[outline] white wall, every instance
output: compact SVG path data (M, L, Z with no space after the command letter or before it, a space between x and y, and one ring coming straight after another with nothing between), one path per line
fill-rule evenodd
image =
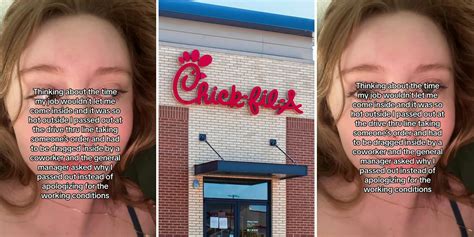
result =
M160 43L173 43L203 47L209 47L217 49L223 49L265 55L285 57L311 61L313 58L312 51L313 41L311 37L307 37L266 31L208 23L165 17L160 17L159 33L160 39Z

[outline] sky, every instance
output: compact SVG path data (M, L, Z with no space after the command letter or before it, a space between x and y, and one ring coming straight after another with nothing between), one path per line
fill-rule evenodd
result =
M208 4L238 8L242 9L272 13L290 16L301 17L303 18L314 19L314 0L194 0L194 2L204 3Z

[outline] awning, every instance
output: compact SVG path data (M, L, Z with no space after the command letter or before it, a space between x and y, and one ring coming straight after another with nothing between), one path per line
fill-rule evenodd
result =
M220 175L242 175L247 176L270 177L276 177L281 179L285 179L297 177L306 176L307 174L307 166L303 165L280 164L272 163L241 162L237 161L216 160L210 162L199 164L194 166L194 171L195 175L217 174Z

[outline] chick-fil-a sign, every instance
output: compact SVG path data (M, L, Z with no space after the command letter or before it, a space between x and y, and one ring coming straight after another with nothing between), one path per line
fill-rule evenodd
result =
M300 114L304 112L300 109L302 105L294 102L296 92L290 88L287 93L287 99L278 99L279 94L278 89L266 90L256 85L248 94L239 91L235 85L232 85L230 90L224 89L220 90L215 86L211 88L208 83L203 80L208 76L203 72L201 72L201 68L210 65L213 58L209 55L200 56L200 51L194 50L190 53L185 51L182 56L178 58L179 63L181 66L174 76L173 83L173 93L178 102L186 105L195 104L199 105L203 104L210 105L210 104L227 106L231 108L240 108L247 104L252 115L257 115L261 107L269 109L276 110L276 114L280 114L287 110L291 110ZM194 92L197 95L192 99L187 100L182 97L178 88L180 88L182 93L190 93ZM191 77L188 75L182 75L186 69L191 69Z

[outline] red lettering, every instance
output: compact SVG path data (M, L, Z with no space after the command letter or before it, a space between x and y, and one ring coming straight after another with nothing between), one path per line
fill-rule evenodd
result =
M219 91L218 87L213 86L209 94L209 84L203 80L208 76L201 72L201 68L209 65L212 61L211 55L204 55L199 58L199 51L195 50L190 54L186 51L181 58L179 56L179 61L182 65L176 73L173 82L173 94L178 102L186 105L195 104L200 105L203 103L207 105L213 104L227 106L231 108L240 108L244 106L246 101L251 114L256 115L260 112L260 107L275 110L278 115L287 110L291 110L300 114L304 112L300 109L303 105L295 103L296 92L290 88L287 94L287 99L278 99L279 94L277 89L267 90L262 90L259 86L255 86L247 96L236 89L236 85L232 85L230 91L224 89ZM189 94L193 93L194 90L195 98L187 100L183 98L180 93ZM191 69L191 75L183 75L187 69Z
M188 75L185 75L181 80L181 89L184 91L190 91L194 90L197 86L199 82L200 76L200 69L197 64L192 63L188 63L184 65L180 67L180 68L175 75L173 82L173 93L175 97L178 101L179 102L186 105L194 103L194 100L187 101L180 96L178 92L178 83L182 73L188 68L192 68L192 70L196 72L194 76L195 79L189 88L186 84L186 83L188 79Z
M218 93L217 102L222 105L228 105L228 102L224 100L229 96L229 92L227 90L223 90Z
M234 85L232 85L231 89L231 93L229 101L229 105L231 108L235 107L240 108L244 106L245 104L244 102L240 102L240 101L243 97L241 92L236 90L236 86Z

